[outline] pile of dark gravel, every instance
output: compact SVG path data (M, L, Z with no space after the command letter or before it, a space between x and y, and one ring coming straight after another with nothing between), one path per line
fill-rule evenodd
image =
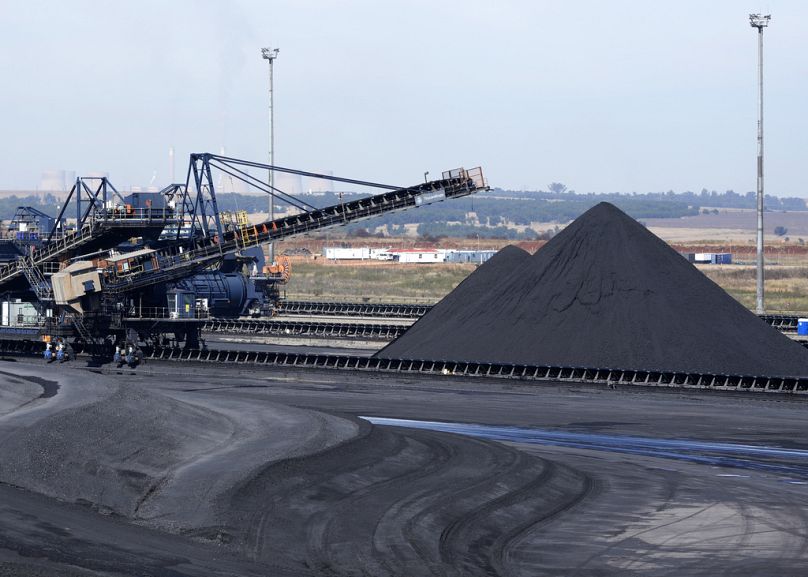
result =
M4 435L0 444L0 481L67 501L91 504L101 510L127 516L134 516L139 505L167 476L177 465L228 438L232 424L222 416L214 412L139 388L109 383L109 391L93 402L61 411Z
M777 376L808 376L808 351L756 317L646 228L609 203L600 203L581 216L533 256L517 256L512 248L486 263L402 336L378 353L379 357L525 364L597 368L612 368Z

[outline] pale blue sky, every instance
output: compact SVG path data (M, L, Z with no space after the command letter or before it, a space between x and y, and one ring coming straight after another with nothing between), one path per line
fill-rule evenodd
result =
M793 0L696 2L623 0L483 1L390 0L300 1L139 0L135 2L0 0L0 60L3 137L0 141L0 189L34 188L43 169L107 170L118 187L147 184L156 170L160 185L168 180L168 147L176 148L178 174L184 170L189 152L226 150L229 155L263 161L267 150L267 67L259 48L269 45L281 48L276 65L276 161L280 165L402 185L419 182L424 172L482 164L492 186L536 189L558 180L580 192L728 189L744 192L755 188L756 74L756 33L748 24L748 12L772 12L772 24L766 32L766 99L767 191L774 194L808 196L805 176L808 154L808 2Z

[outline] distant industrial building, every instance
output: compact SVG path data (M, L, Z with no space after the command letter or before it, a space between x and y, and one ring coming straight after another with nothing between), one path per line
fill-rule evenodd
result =
M446 261L446 251L435 249L399 249L397 250L390 250L386 252L392 256L389 260L402 263L417 263L421 264L432 263L440 263Z
M303 193L302 177L300 175L276 172L274 179L274 186L285 193L294 196L298 196Z
M382 258L381 255L387 253L387 249L383 249L366 247L324 247L322 255L329 260L392 260L389 258Z
M41 178L38 186L38 190L42 191L65 192L71 188L75 182L76 175L75 171L68 171L61 169L50 169L42 172Z
M697 264L732 264L732 253L687 253L683 255L687 258L689 262Z
M494 250L465 250L443 249L384 249L365 247L324 247L322 254L328 260L371 260L390 261L402 263L418 263L422 264L437 263L469 263L482 264L498 252Z
M327 178L307 177L305 189L310 194L334 192L334 186L333 181L328 178L333 176L333 171L315 171L316 174L320 174Z
M459 263L471 263L482 264L492 257L498 251L494 250L451 250L446 252L446 262Z

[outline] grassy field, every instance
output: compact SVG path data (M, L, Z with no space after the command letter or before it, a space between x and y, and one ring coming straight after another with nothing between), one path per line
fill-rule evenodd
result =
M435 303L453 289L474 270L475 265L465 264L404 265L387 263L359 264L322 264L311 262L293 262L291 279L286 288L287 298L295 300L310 300L374 302Z
M292 279L286 287L287 298L294 300L356 301L379 302L434 303L451 291L476 268L473 264L404 265L388 263L358 264L336 264L317 261L302 261L293 263ZM808 266L772 266L767 268L766 293L766 308L770 311L795 312L808 312ZM755 304L755 267L726 265L704 267L702 271L750 310Z
M783 266L781 267L767 267L764 287L766 310L772 312L808 312L808 267ZM756 296L756 272L754 267L709 267L703 272L747 308L754 309Z

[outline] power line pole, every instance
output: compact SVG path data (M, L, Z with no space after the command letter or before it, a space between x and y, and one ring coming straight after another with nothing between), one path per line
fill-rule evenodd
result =
M279 50L266 47L261 49L262 57L268 61L269 67L269 148L268 165L274 166L274 104L273 69L274 61L277 57ZM268 171L268 183L270 188L269 209L269 220L274 220L274 171L270 168ZM269 243L268 250L270 264L274 263L275 259L274 248L274 243Z
M749 14L750 25L758 30L758 80L759 88L758 99L759 111L757 141L758 145L757 166L757 275L756 298L756 314L763 314L765 309L764 302L764 240L763 225L764 191L763 155L764 151L763 130L763 29L768 26L771 15Z

